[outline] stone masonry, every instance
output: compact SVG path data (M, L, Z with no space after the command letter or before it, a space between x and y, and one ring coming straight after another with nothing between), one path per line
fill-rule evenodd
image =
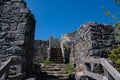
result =
M48 52L49 44L49 40L44 41L42 40L35 40L34 43L34 56L35 54L34 58L34 62L39 63L41 63L45 61L46 59L47 61L48 56Z
M70 40L74 43L70 46L72 47L71 50L72 51L70 57L71 55L70 59L71 63L73 63L75 67L79 68L81 66L77 65L81 62L79 61L81 56L87 56L102 57L107 57L107 52L112 49L112 46L115 41L115 38L113 34L114 33L114 29L113 26L109 25L100 24L93 22L88 22L88 23L81 25L79 29L76 32L75 36L72 37L75 39ZM68 35L67 37L69 37Z
M109 25L98 24L93 22L88 22L90 23L87 23L81 26L80 29L78 29L75 39L75 42L74 47L76 47L76 50L78 47L78 51L77 49L76 51L77 53L82 55L82 54L86 56L98 56L102 57L104 56L105 58L106 51L111 49L112 48L112 44L115 42L115 38L113 34L114 30L113 26Z
M28 67L32 65L33 50L32 52L33 48L33 43L32 45L34 38L35 21L34 17L26 6L26 3L21 0L0 0L0 54L10 54L14 55L21 56L22 59L26 59L24 60L28 63L26 64L28 65L24 64L22 70L23 68L23 71L27 72L31 71L30 67Z

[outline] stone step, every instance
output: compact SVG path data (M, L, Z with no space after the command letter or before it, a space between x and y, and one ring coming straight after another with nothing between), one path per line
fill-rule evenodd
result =
M51 57L64 57L61 55L51 55Z
M59 58L55 57L51 57L51 59L62 59L63 61L63 58L57 57Z
M61 57L52 57L49 59L64 59Z
M63 61L63 59L50 59L50 61Z
M51 57L51 59L64 59L61 57Z
M44 66L44 68L57 68L55 67L60 68L66 68L68 66L66 65L60 65L52 66L46 65L48 66Z
M49 74L67 74L67 71L65 70L63 71L41 71Z
M65 68L42 68L41 71L45 71L43 72L48 71L63 71L67 69Z
M54 63L64 63L64 61L51 61Z
M50 56L52 57L63 58L63 56Z
M69 78L67 77L61 77L49 76L45 76L47 77L43 77L38 80L69 80Z
M69 65L67 64L62 63L64 64L57 64L53 63L51 64L44 66L46 67L48 66L51 67L49 66L58 67L56 66L61 67L67 67Z
M68 65L69 64L59 63L60 64L56 63L52 63L54 64L45 65L45 66L41 68L41 75L42 73L41 77L44 78L39 80L68 80L69 79L69 75L67 73L67 69L66 69ZM63 61L62 60L62 62L63 62Z
M41 67L44 68L67 68L64 66L44 66L46 67Z
M69 64L63 64L65 63L61 64L58 64L60 63L56 64L52 63L54 64L49 64L49 66L65 66ZM47 64L47 66L48 66L48 65Z
M56 62L65 62L62 60L57 60L53 59L49 61Z
M54 57L63 58L62 54L61 56L59 55L56 56L51 56L49 57Z
M42 74L42 77L48 77L52 76L59 77L69 77L69 75L67 74L49 74L45 75L47 74Z

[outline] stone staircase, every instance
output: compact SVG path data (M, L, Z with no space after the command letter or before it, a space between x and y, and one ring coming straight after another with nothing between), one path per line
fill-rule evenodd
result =
M52 48L51 50L50 61L54 62L55 63L64 63L63 57L62 53L61 48Z
M62 55L58 54L60 55L51 55L51 57L50 61L54 62L55 63L64 63Z
M67 72L67 67L68 65L64 63L63 57L62 53L61 48L51 48L50 59L49 60L53 63L46 65L44 65L41 69L41 78L37 80L69 80L69 74Z
M40 80L68 80L69 78L69 74L68 76L67 71L66 67L67 69L67 64L59 63L61 64L54 63L52 64L50 64L43 67L41 69L42 74Z

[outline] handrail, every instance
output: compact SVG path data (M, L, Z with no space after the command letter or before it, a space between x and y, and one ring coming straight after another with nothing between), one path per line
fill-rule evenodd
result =
M100 59L102 65L111 75L115 80L120 80L120 73L109 63L106 59L102 58L101 57L101 61Z
M88 71L85 70L83 73L88 76L93 78L97 80L108 80L106 77L106 76L99 75L99 74Z
M65 54L64 50L62 40L61 43L61 49L64 62L65 62L65 57L64 52Z
M12 60L10 58L8 61L4 62L4 63L0 68L0 76L1 78L3 73L4 75L4 72L8 71L9 68L12 62Z
M83 72L78 72L76 75L76 77L83 76L87 76L93 78L97 80L108 80L106 76L105 76L95 73L85 70L81 71Z
M5 61L3 65L1 65L0 70L0 80L2 76L8 72L6 71L9 71L10 66L14 64L15 65L22 64L24 61L20 59L18 58L20 57L12 56L6 61ZM16 80L22 78L27 74L25 73L20 73L13 76L9 76L12 78L14 78L14 80ZM9 75L5 75L4 77L5 77Z
M85 63L96 63L94 64L98 63L96 64L101 64L109 73L115 80L120 80L120 74L108 61L104 58L96 58L98 59L91 57L81 57L81 60ZM87 75L88 75L88 74L87 73ZM105 78L105 80L106 80L106 79Z

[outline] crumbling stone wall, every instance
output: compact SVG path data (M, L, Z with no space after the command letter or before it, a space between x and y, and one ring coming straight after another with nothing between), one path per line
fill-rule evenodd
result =
M34 62L38 64L39 64L45 61L46 59L47 61L48 56L48 52L49 44L49 40L44 41L42 40L35 40L34 43L34 52L35 56L34 57Z
M115 38L113 34L114 30L113 26L109 25L99 24L94 22L90 22L88 23L87 23L81 26L78 30L76 35L75 44L73 46L73 50L74 54L73 52L75 58L74 60L76 68L77 69L79 69L81 61L80 63L80 57L85 56L103 57L107 57L108 50L109 52L112 48L112 44L115 42Z
M24 68L22 68L23 70L23 71L27 72L31 71L31 70L29 66L31 66L33 54L32 51L33 53L33 43L32 45L34 38L35 21L34 17L26 6L26 3L21 0L4 0L0 1L0 54L11 54L15 55L20 56L24 59L25 59L27 65L24 64ZM26 68L28 69L24 69L25 68Z
M109 25L107 25L99 24L94 22L90 22L88 23L87 23L83 25L78 29L75 39L74 49L78 49L76 50L76 54L80 54L86 56L96 56L105 57L106 53L106 50L111 50L112 46L112 45L115 41L115 38L113 34L114 30L113 26Z
M87 56L102 57L107 57L107 52L112 49L112 45L115 41L115 38L113 34L114 33L114 29L113 26L109 25L100 24L93 22L88 22L88 23L81 25L79 29L76 32L75 36L73 37L74 39L72 41L73 43L71 47L72 47L71 50L72 51L70 57L71 55L70 60L70 62L74 64L76 68L79 68L80 66L80 57L83 56Z

